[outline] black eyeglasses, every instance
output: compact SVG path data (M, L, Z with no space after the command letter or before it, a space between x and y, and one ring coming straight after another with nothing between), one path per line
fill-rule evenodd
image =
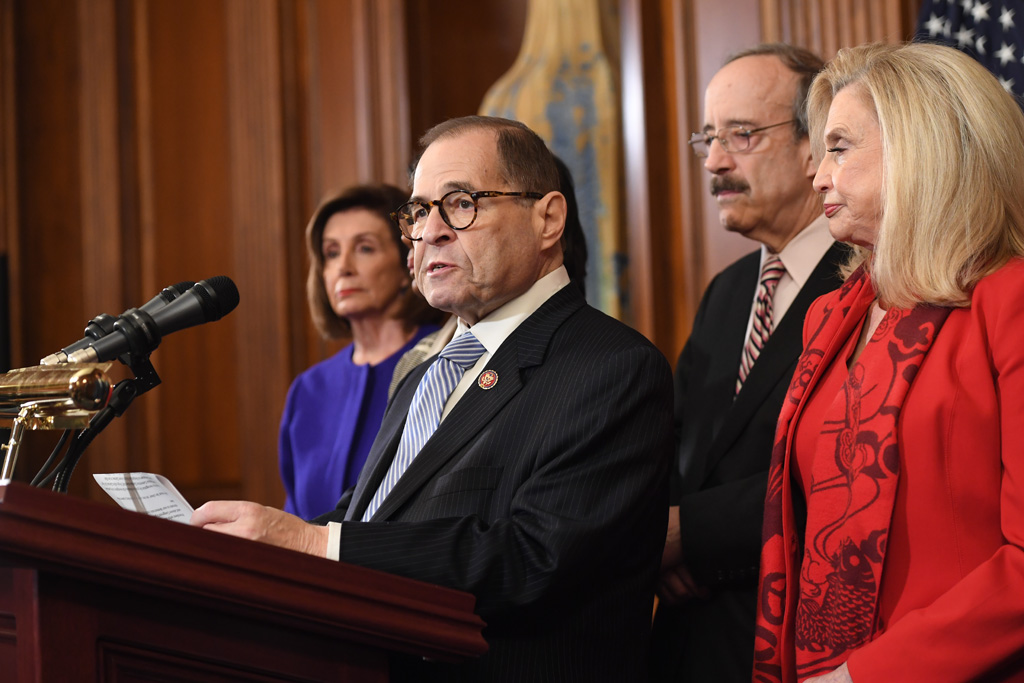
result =
M481 191L472 192L457 189L447 193L439 199L428 201L411 201L399 207L390 214L391 219L396 222L404 236L413 241L421 241L432 206L437 206L444 222L454 230L462 230L471 226L477 216L479 200L483 198L502 197L522 197L536 200L544 197L543 193L531 192Z
M707 132L693 133L688 143L696 156L703 158L708 156L711 142L717 139L725 152L730 153L744 152L749 148L752 134L794 122L794 119L778 123L751 129L743 126L732 126L721 128L713 133Z

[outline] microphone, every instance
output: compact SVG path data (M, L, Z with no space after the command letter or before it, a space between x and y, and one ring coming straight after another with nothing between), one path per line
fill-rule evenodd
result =
M113 324L111 333L96 340L91 340L85 348L72 351L67 357L69 363L93 363L113 360L126 353L138 356L146 356L158 347L163 336L183 329L219 319L233 310L239 304L239 293L231 279L225 276L217 276L197 283L181 295L152 313L141 309L129 309L119 316Z
M100 314L87 324L84 332L85 336L78 341L40 360L40 365L54 365L68 362L68 356L73 352L85 348L95 341L113 332L114 324L118 319L108 314ZM184 281L165 288L139 309L151 315L168 304L194 286L194 281Z
M139 309L145 311L151 315L171 302L192 288L196 284L191 281L183 281L165 288Z

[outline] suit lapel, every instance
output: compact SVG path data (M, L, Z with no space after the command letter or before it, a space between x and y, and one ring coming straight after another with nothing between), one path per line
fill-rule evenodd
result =
M541 364L553 334L565 319L585 303L575 286L570 284L555 294L513 331L485 366L496 373L499 381L489 390L473 383L427 442L374 514L373 521L386 520L396 512L481 431L524 386L523 369ZM394 432L383 445L379 434L370 455L377 455L363 491L356 490L353 507L361 517L395 455L413 393L428 365L423 363L405 384L401 404L398 395L385 421L389 430ZM400 410L401 418L395 415Z
M735 381L738 376L742 352L747 339L747 326L753 301L752 296L758 285L760 270L760 250L748 256L750 263L729 287L731 295L728 307L730 314L722 326L720 339L722 352L712 356L709 376L717 378L726 377L732 380L715 385L719 393L708 398L720 407L714 414L718 415L720 420L729 413L734 403L735 391Z
M780 382L788 384L791 378L790 370L802 351L802 335L804 318L810 305L816 298L833 290L840 284L837 273L838 266L845 258L848 252L844 244L834 243L819 262L791 305L779 326L773 332L717 432L706 459L705 475L713 470L718 461L729 449L764 402Z
M709 315L715 316L706 323L714 326L710 339L720 352L709 355L706 376L713 379L707 383L699 400L699 419L711 421L706 427L699 429L683 429L678 450L680 460L678 478L683 492L697 491L704 480L707 469L707 434L718 434L734 405L735 387L751 304L751 295L757 285L760 269L760 251L753 252L742 259L737 270L721 274L713 287L724 292L719 299L717 295L709 305Z
M412 496L473 437L519 392L522 386L515 350L506 348L510 339L502 344L498 354L487 363L487 369L497 372L498 381L491 390L483 390L476 384L472 385L426 443L375 513L373 520L386 520Z

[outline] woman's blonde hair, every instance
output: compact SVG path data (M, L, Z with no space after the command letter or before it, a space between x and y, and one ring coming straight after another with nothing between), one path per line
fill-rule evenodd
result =
M962 52L936 44L912 43L899 45L874 44L840 50L811 85L808 102L812 149L816 159L823 158L823 131L832 99L843 87L856 86L877 115L882 141L882 215L873 252L858 247L843 271L848 274L867 259L875 291L884 305L907 308L919 303L966 307L975 284L1014 256L1024 255L1024 114L1015 100L984 67Z

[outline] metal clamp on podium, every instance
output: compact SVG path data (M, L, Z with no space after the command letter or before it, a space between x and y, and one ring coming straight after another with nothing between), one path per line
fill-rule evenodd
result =
M107 405L110 400L113 389L107 373L113 363L76 363L72 364L48 365L16 369L0 375L0 418L13 418L10 440L0 446L4 452L3 468L0 472L0 485L7 483L13 476L21 440L26 430L73 430L86 428L95 414Z

